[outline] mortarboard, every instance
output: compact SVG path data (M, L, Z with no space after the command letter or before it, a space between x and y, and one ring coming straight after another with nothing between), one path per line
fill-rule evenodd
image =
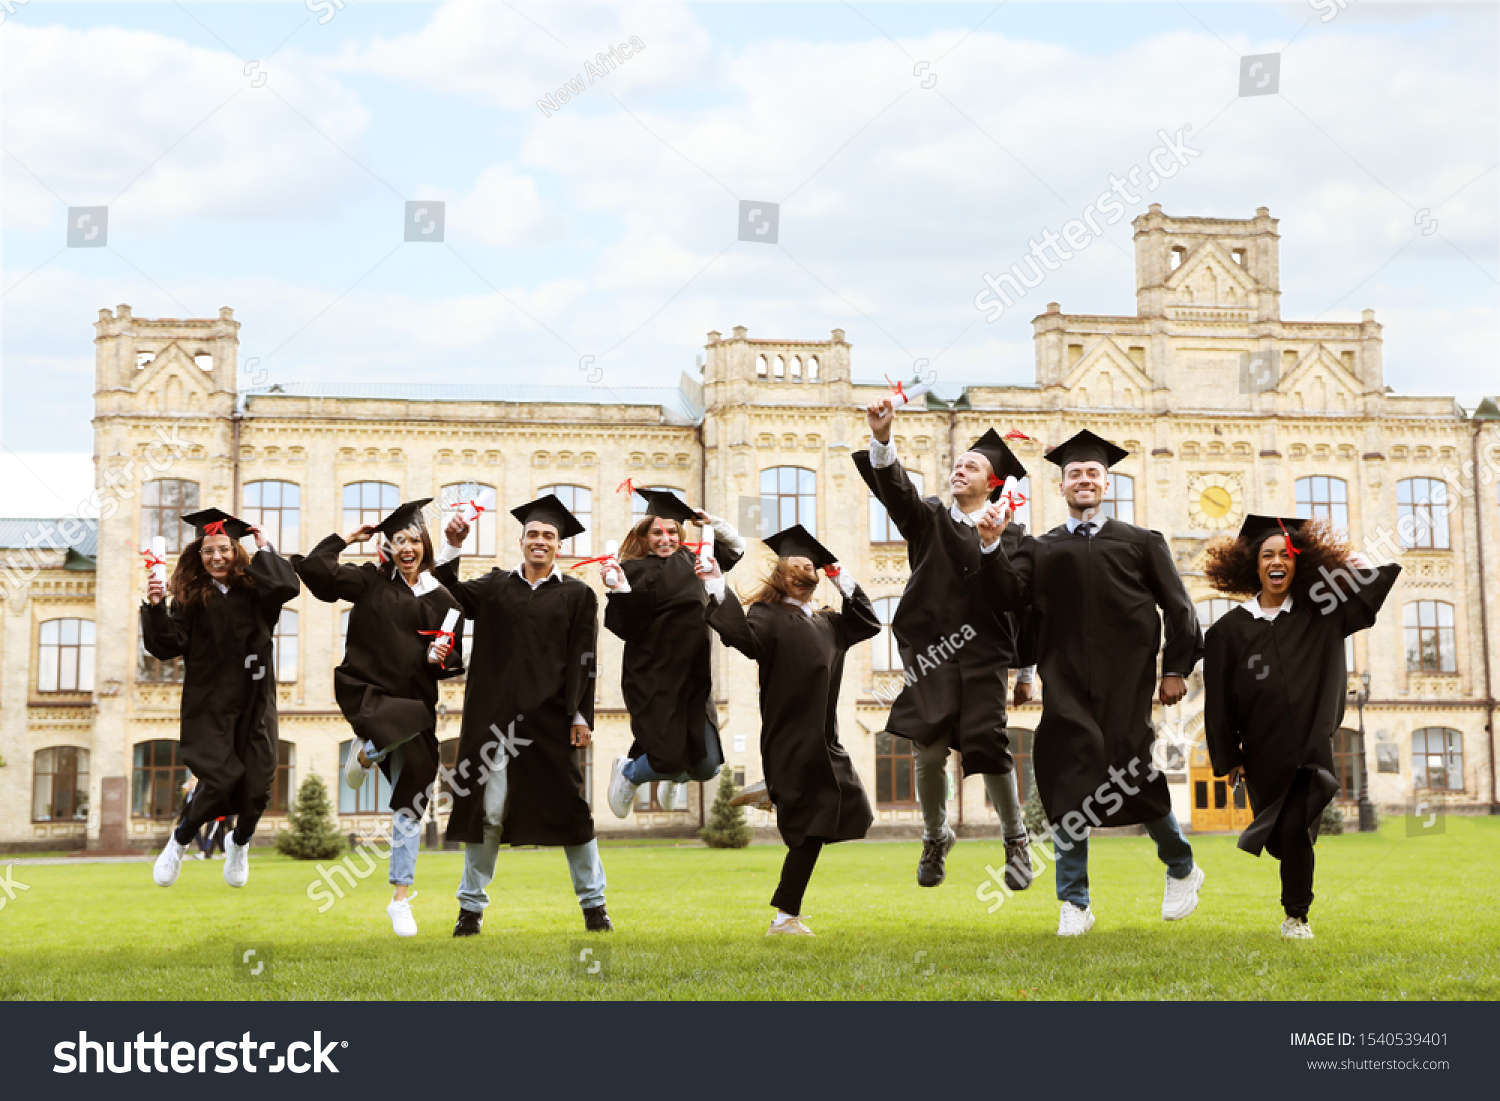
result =
M780 558L795 556L805 557L811 560L814 569L822 569L837 562L836 556L821 544L799 524L797 524L765 539L765 544Z
M646 515L662 519L680 522L694 521L698 519L696 512L674 493L670 491L642 489L635 486L635 492L646 501Z
M1045 458L1064 470L1068 464L1075 462L1097 461L1109 468L1128 456L1129 452L1085 429L1059 444L1046 453Z
M217 508L209 508L180 516L181 520L193 526L199 539L211 534L223 534L236 541L243 538L250 533L250 524Z
M423 522L422 511L431 502L433 498L424 498L401 504L392 512L376 525L376 531L390 540L396 533Z
M1252 514L1246 516L1237 537L1254 545L1262 542L1271 535L1282 534L1290 538L1290 534L1302 528L1308 521L1302 518L1277 517Z
M554 494L549 494L511 510L511 514L524 526L534 519L551 525L557 529L560 541L585 533L586 528L563 504Z
M1007 479L1013 477L1019 480L1026 477L1027 471L1010 450L1002 438L991 427L968 450L984 456L991 466L993 474L990 488L989 501L997 500Z

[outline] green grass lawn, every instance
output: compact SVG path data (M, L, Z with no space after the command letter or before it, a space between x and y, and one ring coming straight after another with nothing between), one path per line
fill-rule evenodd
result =
M585 936L560 850L502 852L482 936L452 939L460 855L424 852L418 864L417 938L399 941L389 930L384 864L321 915L307 893L316 865L255 853L249 886L237 892L222 883L222 862L188 861L171 890L154 886L148 864L14 867L10 881L28 885L0 910L0 997L8 999L956 999L1492 999L1500 997L1500 819L1448 818L1442 835L1407 837L1403 820L1389 820L1379 833L1321 839L1311 942L1281 941L1278 864L1239 852L1230 835L1192 838L1207 878L1198 912L1182 923L1159 920L1163 871L1147 838L1099 838L1092 843L1091 878L1097 925L1084 939L1059 939L1050 868L1031 891L1013 896L991 914L975 893L1004 853L998 842L961 842L949 858L947 883L930 891L915 886L916 842L847 844L825 848L805 904L816 938L766 938L770 899L784 849L773 845L730 851L660 846L605 848L614 934ZM259 979L242 979L236 953L253 946L272 962Z

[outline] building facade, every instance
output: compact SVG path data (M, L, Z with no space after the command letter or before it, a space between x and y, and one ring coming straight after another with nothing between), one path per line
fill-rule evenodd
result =
M8 521L0 531L7 591L0 617L0 849L156 847L167 834L184 776L176 746L180 669L143 655L137 613L147 582L139 549L152 534L167 537L169 561L190 538L176 514L214 504L263 524L286 555L384 514L399 501L430 495L449 505L491 486L502 506L471 533L464 575L517 564L519 529L506 508L549 491L564 497L590 529L567 549L566 568L622 536L638 511L620 483L670 488L752 534L800 521L836 552L890 621L908 574L904 545L857 475L849 454L868 445L862 407L886 387L853 380L853 348L839 329L826 340L770 340L710 331L700 367L674 389L289 383L236 391L239 323L227 307L214 319L145 319L122 305L96 322L95 448L98 520ZM1349 800L1363 790L1383 809L1490 813L1496 806L1493 722L1500 628L1486 606L1500 591L1500 414L1489 400L1468 415L1450 399L1393 395L1383 382L1381 327L1368 309L1357 322L1291 322L1280 319L1277 223L1263 207L1251 219L1172 218L1155 206L1135 221L1137 312L1133 317L1064 313L1055 302L1034 320L1037 378L1031 387L939 381L924 405L897 414L896 446L929 493L942 493L953 459L990 426L1027 435L1015 450L1031 472L1021 517L1034 532L1060 525L1067 513L1042 450L1085 427L1122 444L1131 454L1115 468L1109 513L1165 534L1205 626L1231 606L1205 585L1201 555L1210 538L1235 532L1246 512L1329 516L1376 560L1399 559L1404 571L1379 623L1350 642L1351 701L1369 674L1362 712L1352 703L1335 747ZM337 783L351 732L333 702L333 670L341 655L345 610L302 594L286 606L276 644L282 763L262 837L281 827L298 782L315 772L337 793L346 830L372 833L384 819L384 791L371 783L358 797ZM877 828L905 832L918 825L909 744L882 732L901 674L889 632L850 655L840 709L841 734L877 807ZM609 761L631 742L618 682L622 644L601 629L596 732L585 775L601 831L696 829L714 787L694 785L690 809L666 814L643 787L637 813L621 823L604 806ZM1202 675L1194 674L1187 702L1161 719L1162 751L1179 817L1199 829L1234 829L1249 817L1208 768L1201 746ZM716 645L716 690L728 763L747 781L759 778L756 669ZM997 825L977 779L953 785L951 814L967 832ZM444 683L438 737L450 755L459 730L463 683ZM1024 770L1040 707L1031 704L1011 715ZM743 591L769 556L760 547L731 578ZM598 587L595 566L576 573Z

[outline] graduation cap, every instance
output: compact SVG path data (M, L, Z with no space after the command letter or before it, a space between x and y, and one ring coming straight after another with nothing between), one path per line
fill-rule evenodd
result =
M1252 514L1246 516L1238 535L1241 540L1248 541L1252 546L1262 543L1269 537L1279 534L1287 536L1287 549L1294 555L1301 552L1291 546L1291 534L1301 529L1308 521L1302 518L1277 517Z
M375 530L390 540L399 532L422 522L422 510L431 502L433 498L424 498L401 504L377 525Z
M1045 458L1064 469L1069 463L1096 461L1109 468L1128 456L1129 452L1085 429L1059 444L1046 453Z
M765 539L765 544L780 558L799 556L808 558L812 563L815 571L837 563L837 557L821 544L801 525L797 524Z
M197 538L201 539L208 535L221 534L228 536L231 540L238 541L250 533L250 524L217 508L209 508L188 514L181 515L180 520L194 526Z
M991 427L968 449L985 457L992 467L989 500L997 500L1007 479L1013 477L1019 480L1027 476L1027 471L1014 455L999 434Z
M554 494L549 494L511 510L511 514L524 525L534 520L550 524L558 530L559 539L564 540L581 534L587 529L563 504Z
M696 512L671 491L651 490L634 487L637 494L646 501L646 515L662 519L680 522L694 521L698 519Z

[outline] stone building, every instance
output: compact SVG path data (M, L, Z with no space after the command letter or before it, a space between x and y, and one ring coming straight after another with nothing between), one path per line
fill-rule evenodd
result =
M699 371L674 389L290 382L236 391L239 323L227 307L214 319L145 319L122 305L96 322L95 448L98 520L7 521L0 529L7 590L0 621L0 849L156 846L166 834L183 774L176 747L179 670L143 656L136 612L146 584L139 549L150 534L167 535L170 559L185 538L176 513L214 504L266 525L281 552L305 551L330 531L345 533L403 500L430 495L450 504L490 485L504 507L476 525L465 575L516 564L519 529L505 508L550 490L562 496L589 525L563 565L600 552L632 522L632 502L619 483L672 488L752 534L800 520L841 556L888 620L908 574L904 549L848 457L868 443L862 409L885 385L853 380L853 350L840 329L825 340L772 340L710 331ZM1205 625L1229 607L1204 584L1200 555L1209 538L1236 530L1245 512L1330 515L1378 560L1399 558L1405 570L1379 624L1350 642L1351 693L1369 676L1362 726L1354 705L1335 746L1349 800L1363 788L1388 812L1418 805L1481 814L1496 808L1493 719L1500 632L1486 605L1500 590L1500 414L1489 400L1469 415L1447 398L1392 395L1384 384L1381 328L1370 309L1357 322L1291 322L1280 319L1277 223L1263 207L1251 219L1172 218L1155 206L1135 220L1137 311L1132 317L1066 313L1054 302L1035 318L1036 380L1030 387L938 380L925 406L898 413L898 451L930 492L942 492L952 459L990 425L1033 438L1015 449L1031 472L1022 519L1036 532L1061 524L1067 514L1042 448L1087 427L1131 451L1114 472L1110 513L1165 533ZM303 593L287 606L276 645L283 763L263 833L276 829L300 779L316 771L334 791L350 732L332 700L332 674L342 650L343 613ZM881 732L901 675L885 636L850 655L840 729L887 831L911 831L917 822L908 745ZM636 814L621 823L603 805L609 761L631 741L618 685L621 644L601 629L596 739L585 774L600 829L688 831L699 824L706 787L685 811L663 813L647 787ZM1201 677L1195 676L1180 715L1160 716L1176 811L1197 829L1228 829L1249 818L1207 768L1201 745ZM728 761L746 780L758 779L756 672L747 660L719 651L716 683ZM967 832L995 826L978 780L954 785L952 812ZM340 818L347 830L374 831L384 796L372 783L360 796L341 790ZM463 685L444 684L439 740L457 738ZM1024 763L1040 708L1031 704L1011 716ZM744 589L765 558L761 549L730 578Z

